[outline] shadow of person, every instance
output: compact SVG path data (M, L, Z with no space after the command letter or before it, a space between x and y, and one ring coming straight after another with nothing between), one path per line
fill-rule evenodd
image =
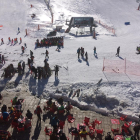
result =
M22 75L18 75L15 81L15 86L17 87L20 81L21 79L22 81L23 73Z
M89 67L89 62L87 61L86 60L86 65L88 65Z
M36 94L37 90L36 89L36 79L35 79L31 76L29 80L28 87L29 85L29 91L33 93L34 94Z
M54 86L58 86L59 82L59 80L57 76L55 76Z
M41 126L41 122L38 118L36 125L36 127L34 131L34 135L32 136L32 140L38 140L39 134L40 136Z
M21 32L17 32L17 36L19 33Z
M78 59L78 62L81 63L83 61L80 59Z
M98 58L97 54L94 54L94 56L97 60Z
M48 83L48 79L50 78L45 78L47 79L39 79L38 82L38 95L41 95L42 94L46 84Z
M28 71L25 76L25 80L29 75L30 71Z
M125 59L120 56L117 56L121 59L123 60Z

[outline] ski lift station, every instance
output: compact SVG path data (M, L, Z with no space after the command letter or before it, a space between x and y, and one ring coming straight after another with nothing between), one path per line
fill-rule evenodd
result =
M69 26L66 31L67 33L71 30L72 26L73 28L77 27L78 28L82 28L89 27L90 29L90 33L92 33L92 29L93 27L97 27L97 26L94 22L94 21L93 17L71 17L71 20L70 21L66 20L66 25L68 25Z

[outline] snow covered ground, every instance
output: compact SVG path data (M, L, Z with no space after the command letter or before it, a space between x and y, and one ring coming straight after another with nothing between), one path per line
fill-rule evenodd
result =
M26 67L26 73L22 76L15 75L15 76L8 80L0 79L2 88L7 82L12 83L16 83L15 86L5 87L6 90L11 91L11 90L15 91L20 90L20 87L24 85L35 95L41 95L45 98L52 96L56 98L62 95L64 96L65 100L70 100L79 105L88 105L89 109L96 110L113 111L117 113L127 114L131 116L139 116L140 100L140 90L139 86L140 82L140 76L122 73L102 71L104 57L110 61L114 60L125 61L125 59L140 65L140 56L136 54L136 46L139 46L140 28L139 24L140 22L140 11L137 10L138 6L138 2L131 0L119 0L115 1L105 0L104 1L100 0L68 0L70 1L62 0L48 0L50 6L53 12L54 18L54 25L51 24L51 16L50 11L46 5L46 0L22 0L24 1L14 0L9 5L9 0L0 1L1 8L0 9L0 25L4 25L0 29L0 38L4 39L4 44L0 46L0 53L4 55L7 59L6 63L0 70L0 75L2 74L5 67L11 63L13 63L16 68L19 61L24 60L26 63L29 56L30 50L32 50L35 56L34 63L35 66L43 66L45 56L41 54L44 53L46 49L45 47L35 49L35 42L37 38L40 40L47 36L48 33L54 29L56 25L63 25L63 29L67 29L68 26L65 23L66 19L76 16L89 16L94 17L96 21L100 21L105 24L115 29L116 36L100 25L96 28L96 39L92 39L92 35L75 35L77 29L73 28L70 33L58 32L57 36L64 36L64 47L58 52L56 51L56 46L54 46L47 48L49 52L49 58L48 62L52 70L56 64L61 66L59 73L58 80L55 79L54 72L49 79L35 80L32 75L29 74L28 67ZM88 54L88 63L83 59L81 57L79 61L77 58L77 48L84 47ZM15 46L8 45L8 37L13 38L18 38L22 37L23 43L14 45ZM71 90L76 91L78 88L81 91L79 97L72 98L69 94ZM21 47L24 43L28 44L24 54L21 56ZM97 59L93 54L93 49L95 45L97 49ZM115 56L118 45L120 48L120 57ZM130 65L129 67L133 70L137 71L139 67ZM103 80L98 88L96 83L102 78ZM29 35L25 37L25 29L28 30ZM31 15L36 13L36 17L32 20ZM20 33L17 34L18 27L20 27ZM125 22L130 22L130 25L125 25ZM40 30L38 30L38 23L40 26ZM31 3L34 7L30 7ZM59 91L59 93L55 91Z

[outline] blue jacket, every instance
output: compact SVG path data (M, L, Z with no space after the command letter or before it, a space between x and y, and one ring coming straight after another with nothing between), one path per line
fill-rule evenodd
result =
M53 126L57 126L59 122L57 118L56 120L54 116L51 121L51 125Z
M3 119L8 119L6 118L10 115L9 114L8 112L3 112L2 116L3 114Z

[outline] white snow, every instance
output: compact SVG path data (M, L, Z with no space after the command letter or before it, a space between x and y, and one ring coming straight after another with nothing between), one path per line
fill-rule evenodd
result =
M139 55L136 54L136 48L140 43L140 25L139 27L140 19L140 11L137 10L139 4L133 0L119 0L115 1L105 0L76 0L48 0L54 16L54 22L52 26L51 21L51 14L44 0L13 0L9 4L9 0L0 1L1 8L0 9L0 25L4 25L0 29L0 39L3 38L5 44L0 46L0 53L4 55L8 60L4 66L0 70L0 75L2 74L5 67L12 63L17 67L18 61L24 60L26 63L31 49L35 55L34 64L36 66L43 66L45 56L40 54L45 52L46 48L44 47L35 49L35 43L36 39L42 39L58 25L63 25L63 29L67 29L68 26L64 24L66 20L72 17L79 16L83 17L85 16L94 17L96 21L100 21L106 25L115 29L115 36L100 25L95 29L97 34L96 39L93 39L92 35L87 34L75 36L77 28L73 28L70 33L58 32L57 36L64 36L64 48L62 48L60 52L55 51L57 46L54 46L47 48L49 52L49 58L48 62L52 70L56 64L62 66L59 72L58 81L55 81L54 72L49 79L35 80L32 75L29 74L28 67L26 67L26 74L19 78L17 74L8 81L18 83L17 89L24 84L34 94L39 96L42 94L44 98L50 96L57 98L63 95L66 100L70 100L78 105L86 105L93 110L113 111L117 113L127 114L131 116L138 116L140 107L140 90L139 86L140 82L140 76L111 71L112 72L103 72L103 60L105 58L111 61L119 59L120 63L126 60L133 62L129 67L132 71L140 75L139 68L140 62ZM84 47L88 54L88 64L82 58L78 62L77 55L77 48ZM22 37L23 42L14 46L7 45L8 43L8 37L13 38L18 38ZM79 87L81 91L79 97L69 98L68 95L71 89L75 92ZM21 56L21 47L24 43L28 44L24 54ZM95 58L93 54L93 49L95 45L97 49L98 58ZM120 48L120 54L121 58L115 56L118 45ZM103 80L97 91L95 91L97 87L96 83L102 78ZM7 80L1 79L1 86L6 84ZM28 30L29 35L25 37L25 29ZM33 20L30 16L34 13L36 16ZM54 93L58 89L63 93ZM17 35L18 27L20 28L20 33ZM125 25L125 22L130 22L130 25ZM38 30L38 25L40 25L40 30ZM31 4L34 6L31 8ZM117 64L119 68L119 63L117 63Z

